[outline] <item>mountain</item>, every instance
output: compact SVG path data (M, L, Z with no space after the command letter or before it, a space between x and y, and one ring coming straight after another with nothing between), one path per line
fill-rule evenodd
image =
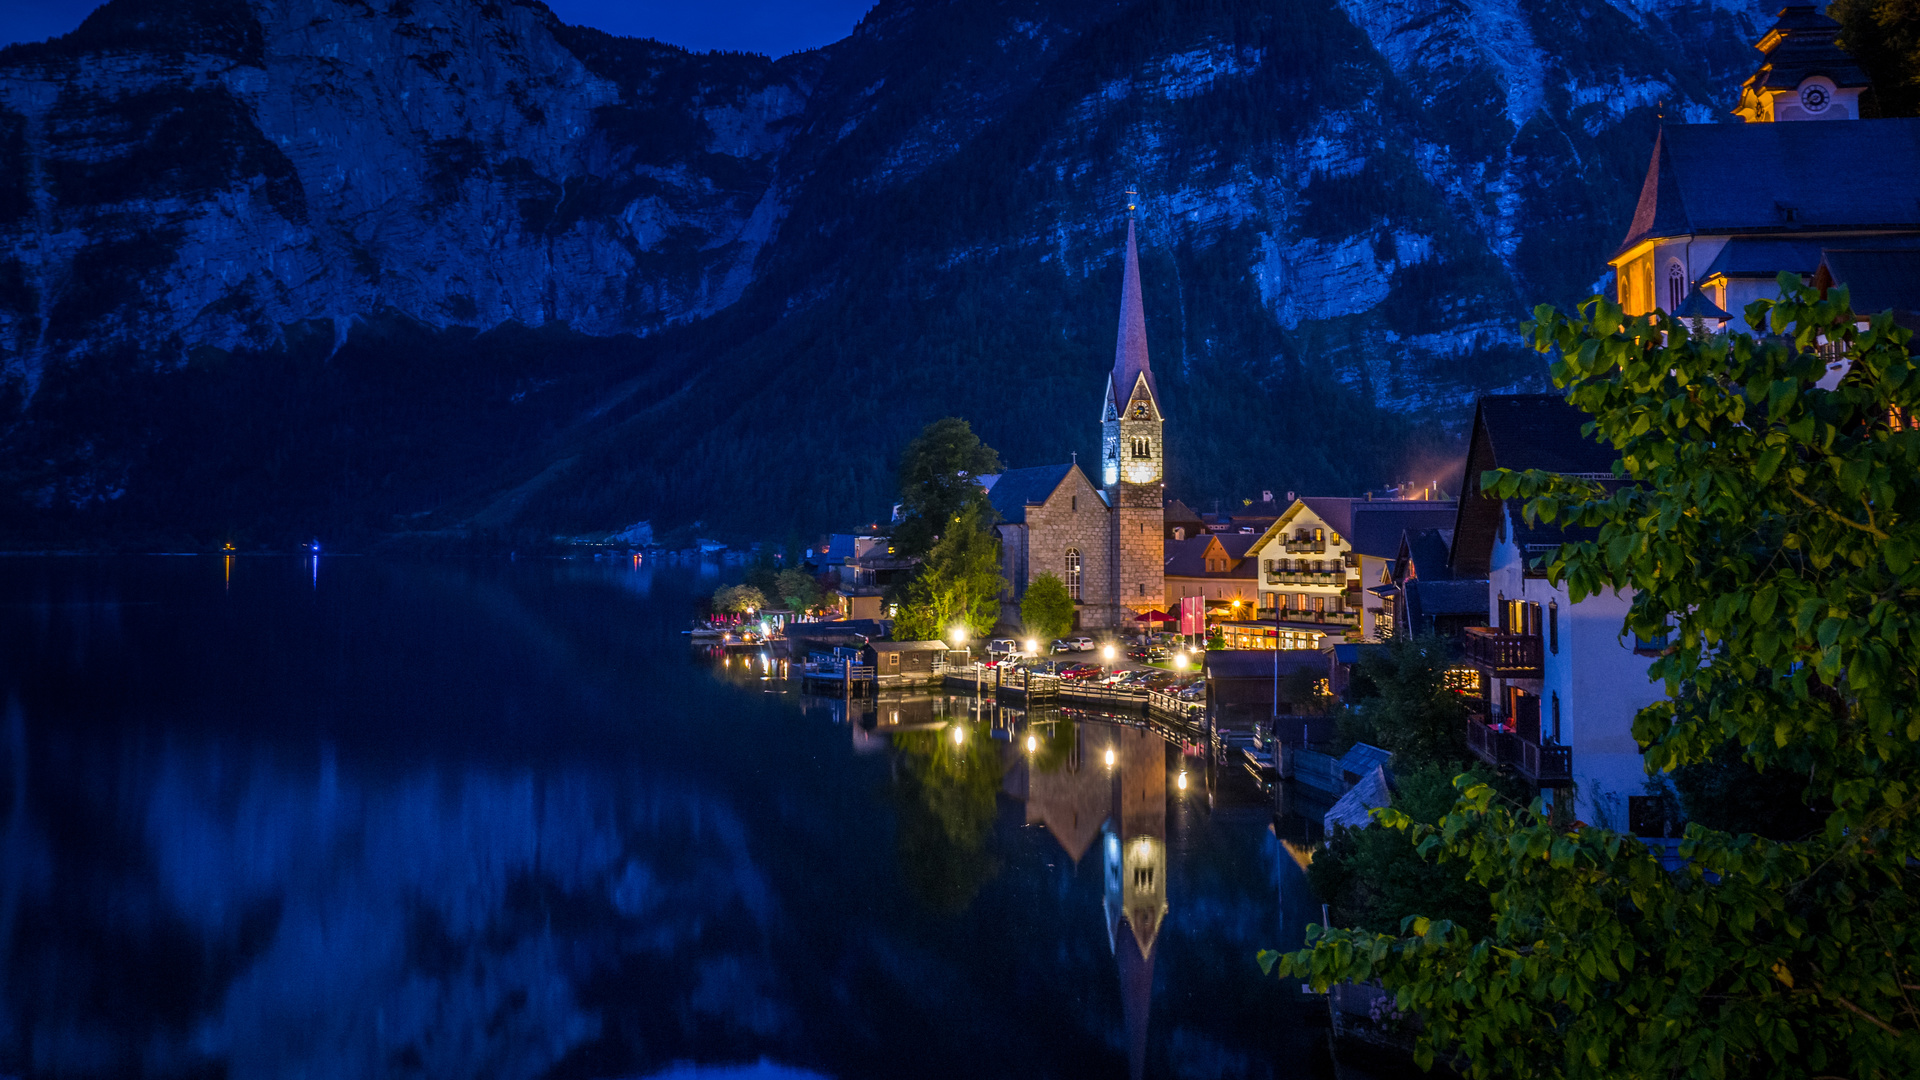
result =
M1117 304L1123 188L1138 186L1150 347L1169 405L1170 487L1198 505L1264 488L1345 490L1437 475L1476 391L1542 386L1543 366L1513 331L1531 305L1587 296L1626 225L1659 117L1721 118L1753 61L1763 5L1655 0L1131 0L885 0L841 43L782 59L688 51L565 25L534 0L112 0L66 38L0 50L0 527L7 542L276 543L318 532L362 543L397 534L529 536L611 529L642 519L767 535L868 519L890 503L892 457L927 419L962 414L1014 466L1092 453Z

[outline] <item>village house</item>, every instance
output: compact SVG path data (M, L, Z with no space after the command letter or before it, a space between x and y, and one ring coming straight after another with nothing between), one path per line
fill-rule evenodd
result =
M1737 112L1746 123L1666 124L1660 129L1628 234L1610 260L1618 301L1629 316L1659 311L1691 320L1703 329L1747 329L1740 313L1749 302L1778 296L1777 275L1784 271L1811 283L1826 265L1825 281L1849 285L1858 311L1920 308L1920 201L1913 196L1920 169L1920 118L1861 120L1858 99L1868 80L1855 62L1835 44L1840 25L1808 5L1786 6L1758 46L1764 61L1743 86Z
M888 537L853 537L853 553L845 556L839 566L840 584L836 591L836 615L841 620L875 620L893 617L885 599L890 591L909 580L918 560L897 555Z
M1164 574L1165 610L1176 614L1186 597L1202 597L1208 614L1222 620L1253 619L1258 601L1257 564L1248 557L1248 550L1258 537L1242 534L1202 532L1182 539L1170 539L1165 542L1166 557Z
M1478 479L1486 469L1538 469L1613 483L1614 450L1580 434L1587 415L1555 395L1489 395L1477 403L1449 562L1455 580L1485 583L1485 625L1466 628L1462 659L1479 671L1484 689L1479 715L1469 722L1469 747L1488 763L1513 766L1523 778L1560 798L1572 798L1577 819L1608 828L1627 831L1635 800L1647 797L1643 759L1630 730L1637 711L1662 696L1664 689L1648 680L1650 656L1661 645L1622 635L1633 591L1605 591L1573 603L1565 584L1553 585L1536 564L1565 541L1584 538L1593 531L1525 523L1518 500L1499 500L1482 493Z

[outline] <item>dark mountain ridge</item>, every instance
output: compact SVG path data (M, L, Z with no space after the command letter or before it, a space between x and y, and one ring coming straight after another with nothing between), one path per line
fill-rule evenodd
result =
M1721 114L1750 64L1760 5L1186 0L881 3L844 42L787 58L707 54L565 26L534 1L114 0L67 38L0 51L0 492L7 543L282 543L318 532L359 544L398 534L529 537L611 530L642 519L767 536L870 519L891 501L893 455L931 417L962 414L1015 466L1091 452L1116 313L1122 188L1138 185L1150 344L1168 402L1171 488L1197 504L1267 488L1344 490L1432 477L1474 392L1540 386L1544 368L1512 331L1530 304L1585 296L1626 223L1660 109L1698 122Z

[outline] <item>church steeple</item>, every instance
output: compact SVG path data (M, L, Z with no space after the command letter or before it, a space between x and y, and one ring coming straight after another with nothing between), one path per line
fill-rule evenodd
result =
M1157 412L1157 390L1149 360L1138 261L1134 214L1136 191L1127 191L1127 230L1121 307L1115 358L1108 389L1107 403L1114 416L1124 413L1129 400L1134 397L1140 380L1143 375Z
M1765 57L1759 69L1742 84L1739 106L1733 112L1749 123L1809 120L1859 119L1859 97L1869 81L1855 60L1837 44L1840 24L1809 5L1789 5L1780 10L1776 21L1756 47Z

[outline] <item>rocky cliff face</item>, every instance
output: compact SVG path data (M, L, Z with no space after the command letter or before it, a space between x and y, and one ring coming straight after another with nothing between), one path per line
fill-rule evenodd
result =
M642 330L719 310L738 297L778 213L763 203L774 161L806 99L806 84L761 58L705 57L562 26L541 5L434 0L373 5L317 0L111 4L70 38L0 56L0 121L11 134L4 174L26 189L0 224L12 289L0 316L10 375L33 389L46 365L78 353L134 343L151 363L184 362L194 351L279 345L287 325L320 319L345 335L354 317L390 309L436 326L563 322L589 334Z
M1423 439L1438 445L1476 390L1540 385L1541 365L1518 349L1511 328L1534 301L1572 302L1590 291L1631 210L1659 114L1698 122L1723 114L1750 62L1762 4L1657 0L1164 0L1087 4L1048 0L884 0L843 43L784 60L685 51L564 26L534 0L114 0L68 38L0 53L0 409L24 465L7 478L29 509L84 507L166 487L167 416L133 436L87 405L204 366L226 414L249 407L232 382L264 356L334 355L358 333L380 355L381 326L440 336L525 326L619 341L618 358L512 371L478 396L518 455L479 479L469 461L369 503L328 502L378 531L398 517L600 528L731 504L796 525L861 514L885 498L887 458L929 416L961 410L1017 465L1086 445L1112 330L1120 188L1138 184L1155 364L1171 382L1173 481L1193 498L1264 486L1348 486L1400 478ZM368 376L332 376L336 410L379 400L409 423L380 360ZM798 449L837 463L801 482L751 480L752 462ZM428 380L462 378L389 346L383 363ZM528 424L506 407L546 393L550 405ZM288 405L291 426L322 422ZM208 394L176 399L190 417Z

